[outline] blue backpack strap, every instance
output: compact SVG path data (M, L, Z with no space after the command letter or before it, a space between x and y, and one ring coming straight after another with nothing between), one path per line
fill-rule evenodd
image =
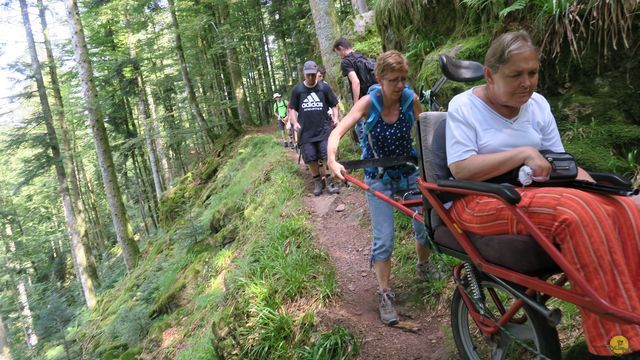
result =
M414 121L413 103L414 97L414 91L405 85L401 98L401 110L405 115L405 117L409 122L411 128L413 127Z
M373 127L379 118L382 110L382 94L380 85L376 84L370 88L369 92L371 103L367 120L365 124L365 133L368 133Z

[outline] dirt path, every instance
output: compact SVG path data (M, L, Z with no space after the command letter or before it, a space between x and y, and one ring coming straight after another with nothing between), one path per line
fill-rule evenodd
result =
M377 299L375 295L377 287L374 273L369 270L370 228L363 225L363 219L368 219L368 212L364 193L358 188L342 188L340 195L329 195L325 193L318 197L311 195L312 183L304 165L299 165L304 178L307 178L306 185L309 194L305 199L305 206L311 211L319 245L327 251L336 268L340 294L334 305L320 313L320 323L326 325L338 323L343 325L363 340L359 359L456 359L441 330L448 327L448 311L441 314L429 314L423 310L416 310L398 300L397 309L403 322L416 327L413 331L383 325L378 318ZM295 153L291 151L290 156L294 162L298 160ZM335 210L340 205L344 205L344 211Z

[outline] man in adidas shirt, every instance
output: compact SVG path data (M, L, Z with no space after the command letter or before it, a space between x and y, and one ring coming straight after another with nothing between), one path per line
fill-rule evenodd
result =
M313 193L316 197L321 194L325 184L320 173L322 169L318 166L318 162L327 163L327 143L331 128L329 119L328 110L332 110L332 122L337 125L339 116L337 99L330 87L321 82L316 82L318 67L316 63L310 60L303 65L304 81L296 85L292 90L289 104L291 109L290 120L294 128L299 131L299 144L304 162L308 165L314 180L314 188ZM330 193L334 193L336 189L330 189Z

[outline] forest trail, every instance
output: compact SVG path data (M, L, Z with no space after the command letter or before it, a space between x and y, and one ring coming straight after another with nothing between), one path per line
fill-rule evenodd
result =
M305 207L311 212L318 244L327 252L335 266L339 293L334 303L323 309L318 315L321 327L329 327L334 324L343 325L362 340L359 359L453 359L457 358L453 353L442 330L449 328L448 309L440 313L430 313L422 309L415 309L409 304L404 303L402 293L397 293L397 309L401 318L400 324L405 324L406 328L385 326L379 321L376 292L377 286L374 272L369 269L370 240L371 232L369 226L364 224L368 222L368 213L366 201L363 191L357 187L341 188L341 193L336 195L328 195L326 191L320 196L316 197L311 194L313 185L305 165L300 161L299 165L308 194L304 200ZM287 149L288 157L298 164L298 154ZM336 210L339 206L345 209L340 211Z
M320 313L320 322L325 325L337 323L343 325L363 340L360 351L360 359L448 359L452 356L441 329L448 326L448 314L430 314L422 310L414 309L402 303L402 294L398 293L397 309L402 321L415 328L411 331L397 327L389 327L382 324L378 317L377 299L375 295L377 287L374 273L369 269L370 229L361 223L362 217L368 217L366 201L364 195L360 189L352 187L347 189L343 188L339 195L305 196L305 205L312 213L312 220L315 226L318 244L328 253L335 266L340 295L333 304ZM338 205L345 205L345 210L340 212L336 211ZM312 187L310 180L307 185L309 192Z

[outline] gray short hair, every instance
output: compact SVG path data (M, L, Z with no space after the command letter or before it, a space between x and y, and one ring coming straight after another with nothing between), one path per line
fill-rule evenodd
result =
M532 50L539 56L540 52L538 47L534 45L530 36L525 30L505 33L493 40L485 56L484 65L490 69L494 73L499 71L500 67L508 62L512 54Z

